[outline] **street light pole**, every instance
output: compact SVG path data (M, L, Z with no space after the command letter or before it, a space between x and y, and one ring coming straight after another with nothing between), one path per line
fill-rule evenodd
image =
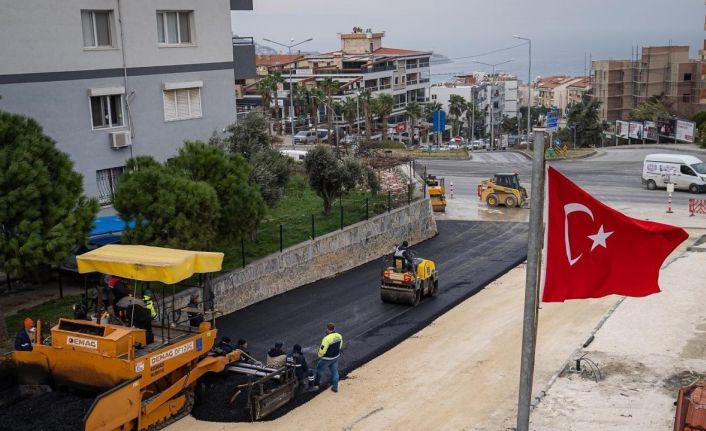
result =
M295 131L294 122L294 103L293 99L294 95L292 72L293 66L296 66L296 61L290 64L289 71L289 83L290 89L289 93L290 103L290 110L289 114L290 118L291 130L292 142L293 148L295 147L294 140ZM265 38L262 39L266 41L284 47L288 48L288 52L290 61L291 61L291 50L292 48L302 44L313 40L313 38L309 38L300 42L295 43L293 38L290 39L290 44L285 44L281 43ZM286 120L285 123L286 126Z
M490 147L492 152L495 142L494 141L494 114L493 93L495 89L495 74L496 66L502 65L511 62L515 59L510 59L499 63L492 64L479 61L472 60L473 62L491 67L492 67L492 78L491 82L490 103L491 142Z
M516 35L513 35L513 38L524 40L528 42L528 80L527 84L528 86L528 94L527 127L527 138L528 144L531 131L531 111L532 103L531 72L532 44L531 39Z

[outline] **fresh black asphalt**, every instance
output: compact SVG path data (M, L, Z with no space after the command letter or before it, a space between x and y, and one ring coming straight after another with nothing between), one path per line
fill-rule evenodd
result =
M380 299L380 273L384 259L378 259L331 278L318 281L253 305L218 319L219 336L228 335L233 341L241 337L248 339L250 352L258 359L264 361L268 349L278 340L284 341L287 352L296 343L300 344L312 363L327 323L333 321L344 338L344 349L338 366L343 375L395 346L459 303L475 294L488 284L526 259L528 227L525 223L488 222L480 221L437 221L439 235L413 247L419 256L436 261L439 277L439 295L434 298L424 298L417 307L384 303ZM199 419L228 420L223 417L210 417L208 405L195 408L194 415Z

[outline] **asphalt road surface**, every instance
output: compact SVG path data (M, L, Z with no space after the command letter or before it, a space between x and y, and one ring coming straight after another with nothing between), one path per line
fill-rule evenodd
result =
M218 319L219 335L228 335L234 340L242 336L249 341L249 349L255 357L264 361L268 349L278 340L284 341L287 352L296 343L301 344L308 359L314 359L327 322L335 322L337 330L344 336L344 349L339 364L341 372L345 374L402 341L457 304L476 293L488 284L526 259L528 226L524 223L481 222L467 221L439 221L437 236L413 247L420 257L436 261L440 281L439 296L425 299L416 307L384 303L379 299L381 259L366 264L332 278L321 280L251 306Z
M628 149L622 148L608 148L600 149L598 154L589 158L548 162L550 164L601 201L623 205L638 204L647 204L662 207L666 205L666 194L664 190L649 191L641 183L641 177L644 157L649 154L661 153L692 154L681 150L672 150L656 148L641 148L635 146ZM442 160L424 160L419 162L426 166L429 173L445 177L448 185L450 181L454 183L454 192L457 196L468 197L476 195L476 188L481 180L490 178L493 174L503 172L516 172L520 175L521 183L529 189L531 177L531 160L518 153L506 152L480 152L474 152L471 160L456 161ZM689 198L704 198L704 195L695 195L685 191L677 191L673 196L674 206L687 206ZM693 154L702 160L706 159L703 154Z

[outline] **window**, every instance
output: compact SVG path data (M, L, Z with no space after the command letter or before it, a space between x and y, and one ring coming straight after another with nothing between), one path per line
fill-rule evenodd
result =
M158 43L164 45L189 45L193 43L192 32L192 23L193 11L157 11Z
M119 127L124 126L123 115L123 109L122 94L113 94L109 95L90 96L90 105L92 121L92 128L97 129Z
M682 96L682 102L686 103L690 103L691 99L691 97L690 93L684 93Z
M114 196L120 177L125 170L124 166L98 170L96 172L96 177L98 192L98 200L101 205L109 205L113 203Z
M200 87L195 88L165 89L163 93L164 95L164 115L165 121L175 121L202 117L201 100Z
M681 165L680 168L681 175L682 174L690 176L696 176L696 175L691 168L685 165Z
M112 20L112 11L100 11L82 10L81 13L84 47L89 48L96 48L113 47L111 26Z
M686 81L691 81L692 79L692 74L690 73L685 73L683 77L683 80Z

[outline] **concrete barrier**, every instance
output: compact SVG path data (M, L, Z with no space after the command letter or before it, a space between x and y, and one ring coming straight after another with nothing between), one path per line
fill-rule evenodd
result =
M286 249L250 263L246 267L224 274L213 280L213 292L216 299L216 309L223 313L227 314L309 283L341 273L392 252L395 244L404 240L414 244L433 237L438 231L429 199L424 199L348 227ZM175 299L176 308L186 305L192 289L178 293Z

